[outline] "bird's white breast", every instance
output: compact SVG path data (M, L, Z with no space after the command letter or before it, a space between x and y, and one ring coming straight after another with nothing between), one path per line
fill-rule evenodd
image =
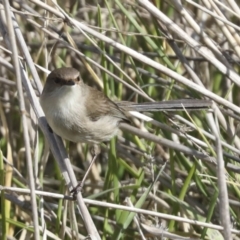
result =
M55 133L63 138L74 142L78 142L84 140L81 134L81 130L84 126L85 120L83 116L85 115L85 104L79 100L81 97L81 89L76 85L72 86L64 86L55 91L51 94L46 94L41 97L41 104L45 114L48 123L52 129Z
M55 91L51 94L43 94L40 101L49 125L55 133L65 139L75 142L82 142L97 143L105 141L109 141L113 136L117 134L118 126L120 119L109 115L101 116L98 120L92 121L87 115L85 99L86 101L86 95L88 94L87 89L80 88L77 84L73 86L64 86Z

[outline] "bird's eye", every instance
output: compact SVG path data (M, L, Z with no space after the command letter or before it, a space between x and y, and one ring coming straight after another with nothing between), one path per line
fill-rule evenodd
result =
M80 77L77 77L76 81L77 79L78 83L80 81Z
M55 77L54 82L58 84L59 82L60 84L61 79L60 78L56 78Z

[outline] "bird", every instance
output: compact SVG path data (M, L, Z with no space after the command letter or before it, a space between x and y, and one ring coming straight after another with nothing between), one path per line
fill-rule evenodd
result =
M55 133L65 139L73 142L94 143L98 144L102 142L106 142L116 135L119 127L119 124L123 122L130 123L129 117L130 117L129 111L144 111L148 112L166 110L191 109L200 109L209 107L211 103L209 100L189 99L174 100L170 101L138 103L121 101L115 102L110 99L102 92L84 83L80 77L79 71L74 68L68 67L63 67L53 70L48 76L43 91L40 97L40 103L45 114L48 124Z
M211 105L211 101L207 100L191 99L172 100L168 101L138 103L122 101L114 102L102 92L84 83L80 76L80 72L76 69L71 67L63 67L54 70L48 75L40 98L40 103L45 114L46 119L52 131L64 139L74 142L88 143L94 146L98 146L102 142L107 142L118 133L119 125L122 123L131 123L129 111L140 111L147 112L167 110L190 109L200 109L207 108ZM94 153L96 151L96 147L93 151L93 160L95 160L98 153Z

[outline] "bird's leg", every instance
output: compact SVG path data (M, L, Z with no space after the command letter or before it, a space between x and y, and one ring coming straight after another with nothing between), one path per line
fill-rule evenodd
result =
M82 181L79 182L78 185L71 190L71 194L72 192L74 196L79 192L81 191L83 187L87 177L97 157L100 153L100 149L99 145L95 144L93 145L92 145L90 150L92 157L92 159L88 168L82 180Z
M92 145L90 150L92 157L92 159L88 168L81 182L81 188L83 187L84 183L85 182L88 175L91 169L91 168L95 161L97 157L100 153L100 149L99 145L95 144L93 145Z

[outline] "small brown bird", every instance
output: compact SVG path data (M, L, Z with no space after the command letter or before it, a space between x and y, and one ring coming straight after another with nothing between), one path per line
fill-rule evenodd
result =
M48 76L40 100L41 105L45 114L47 121L53 131L58 135L67 140L74 142L82 142L100 144L98 143L108 141L117 134L118 129L120 122L128 122L129 111L143 111L148 112L155 111L187 109L202 109L210 106L211 102L207 100L187 99L159 102L147 102L143 103L123 102L114 102L111 100L100 91L85 84L80 78L79 72L73 68L64 68L66 67L53 70Z
M129 122L129 111L143 111L147 112L151 111L155 111L187 109L202 109L210 106L211 102L207 100L186 99L162 102L154 102L138 103L140 104L129 102L113 102L102 92L85 84L80 78L79 72L73 68L60 68L51 72L48 76L40 99L40 103L42 107L49 125L56 134L67 140L74 142L83 142L92 144L95 146L102 142L108 141L117 134L120 122ZM93 159L80 185L80 189L83 185L90 168L97 157L96 149L93 153ZM74 192L79 186L79 185L72 191Z

